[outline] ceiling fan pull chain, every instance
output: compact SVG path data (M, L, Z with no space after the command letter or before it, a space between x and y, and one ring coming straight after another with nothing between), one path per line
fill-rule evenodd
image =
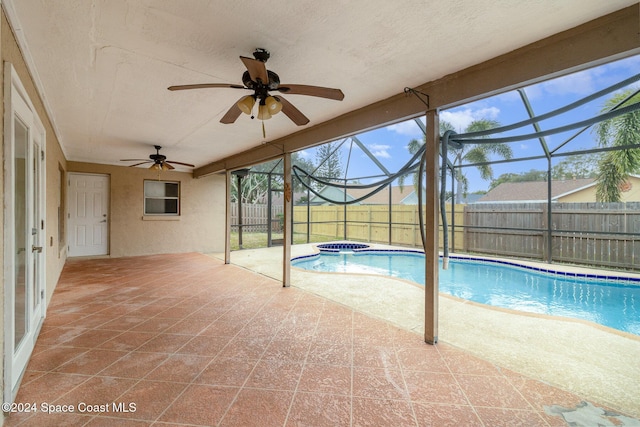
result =
M266 134L265 129L264 121L262 121L262 128L263 138L266 138Z

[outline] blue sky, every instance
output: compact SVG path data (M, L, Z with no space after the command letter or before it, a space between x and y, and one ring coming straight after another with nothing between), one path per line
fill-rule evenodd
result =
M561 107L621 81L640 72L640 55L638 55L529 86L524 88L534 113L540 115ZM449 121L460 134L474 120L482 118L496 120L504 126L529 118L519 93L515 90L440 112L440 119ZM395 172L410 159L406 146L411 139L421 139L423 134L418 125L411 120L356 135L359 139L389 171ZM364 153L358 146L347 141L341 150L343 170L348 165L347 175L349 179L382 174L380 170ZM540 123L542 130L549 129L588 119L598 114L610 94L557 117ZM505 172L525 172L531 169L546 170L546 160L540 160L493 165L494 178ZM535 139L510 143L515 158L543 155L539 140ZM559 151L574 151L597 146L590 128ZM469 191L488 190L489 181L481 180L475 168L463 168L470 184ZM545 137L547 144L552 149L571 137L577 130ZM533 126L528 126L508 133L495 135L499 137L534 132ZM315 149L307 149L300 154L305 157L315 161ZM367 183L373 180L360 180Z

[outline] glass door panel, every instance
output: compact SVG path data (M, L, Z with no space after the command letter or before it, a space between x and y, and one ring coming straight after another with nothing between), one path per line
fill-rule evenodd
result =
M15 131L15 148L14 169L15 173L14 208L15 228L14 232L16 255L14 293L14 348L18 348L27 331L28 319L27 311L29 306L27 302L28 298L27 290L30 289L27 285L28 275L27 265L30 249L27 238L28 226L28 195L27 159L29 134L28 128L17 116L14 121Z
M42 267L43 231L44 225L42 220L43 216L41 202L41 151L39 138L36 132L32 146L30 158L31 158L31 176L32 182L30 194L32 218L30 226L31 248L31 273L29 282L30 288L29 297L31 309L28 314L29 319L32 323L30 328L34 329L38 326L33 322L38 320L38 314L41 309L41 303L42 301L39 288L41 281Z

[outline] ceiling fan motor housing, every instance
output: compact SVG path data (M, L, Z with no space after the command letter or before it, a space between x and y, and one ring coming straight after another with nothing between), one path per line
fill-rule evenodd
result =
M253 54L254 58L262 62L267 62L267 61L270 57L270 52L263 48L256 48L256 49Z
M159 152L162 147L158 145L154 145L155 150L156 148L156 153L149 155L149 158L153 163L150 168L156 170L169 170L176 169L170 164L173 163L190 167L195 167L194 165L187 163L180 162L174 161L166 161L167 157L159 153ZM123 159L120 161L138 161L142 163L137 163L129 166L134 167L144 164L150 163L150 160L138 159Z
M251 77L248 71L243 72L242 80L245 87L258 91L262 89L267 90L275 90L279 87L280 83L280 79L278 75L274 72L267 70L267 74L270 81L266 85L262 82L254 82Z
M155 163L161 163L165 161L166 160L166 156L159 153L159 151L162 147L158 145L154 145L154 147L156 150L156 154L152 154L148 157L152 160L154 160Z

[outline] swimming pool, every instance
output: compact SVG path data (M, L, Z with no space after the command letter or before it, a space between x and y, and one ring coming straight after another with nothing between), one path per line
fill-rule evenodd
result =
M439 269L439 288L440 292L464 299L484 304L527 312L582 319L640 336L640 279L568 273L559 273L518 265L513 262L451 257L448 270ZM370 250L359 248L346 250L336 247L324 249L318 254L294 258L292 263L294 267L321 272L364 273L392 276L424 285L425 273L424 255L417 251L406 251Z

